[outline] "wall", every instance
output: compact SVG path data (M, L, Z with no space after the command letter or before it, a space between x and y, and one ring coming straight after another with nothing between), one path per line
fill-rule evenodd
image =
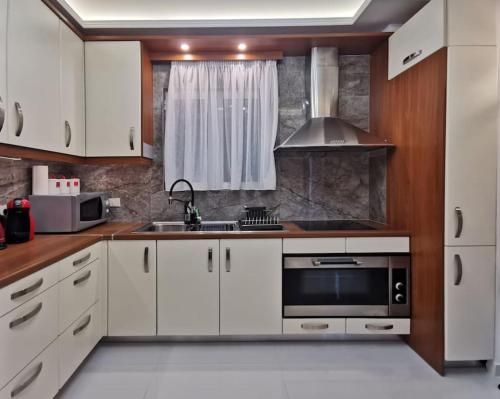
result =
M282 219L326 219L344 218L385 220L385 152L374 157L366 153L298 152L276 153L277 191L212 191L196 193L196 203L205 219L233 219L238 217L242 205L254 205L279 206L279 213ZM66 168L53 164L50 172L79 176L82 181L82 189L86 191L105 191L122 199L122 208L112 210L112 219L117 220L155 220L180 219L182 210L180 203L169 207L163 181L163 94L168 85L170 63L154 65L154 128L155 140L153 165L149 167L135 166L78 166ZM278 142L286 138L305 122L307 116L302 103L309 95L310 58L306 57L288 57L278 63L279 89L279 121ZM369 125L370 56L341 56L340 61L340 83L339 116L367 130ZM0 201L4 197L27 195L30 190L28 169L31 163L23 161L12 165L18 172L10 177L10 170L0 169Z

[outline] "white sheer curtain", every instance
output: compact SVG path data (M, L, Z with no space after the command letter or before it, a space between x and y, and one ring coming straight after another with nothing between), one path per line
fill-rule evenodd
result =
M276 188L276 176L273 150L276 138L278 118L278 92L277 69L275 61L242 61L228 62L172 62L166 105L165 138L165 181L167 190L177 178L184 178L190 181L196 190L272 190ZM181 185L177 185L178 190L186 189Z

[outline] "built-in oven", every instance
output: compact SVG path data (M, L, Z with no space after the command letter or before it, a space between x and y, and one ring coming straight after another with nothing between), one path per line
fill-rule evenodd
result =
M283 257L283 317L410 317L410 256L372 255L345 255L339 256L335 255L307 256L288 255Z

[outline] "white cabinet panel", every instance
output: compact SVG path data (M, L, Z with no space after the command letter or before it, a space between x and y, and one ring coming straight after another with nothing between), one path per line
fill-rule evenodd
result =
M62 280L86 266L98 258L102 257L102 247L103 243L99 242L74 254L67 257L59 262L59 280Z
M0 0L0 143L8 143L8 134L6 110L7 106L7 6L8 0Z
M8 51L7 58L8 92L9 142L16 145L54 151L60 151L63 149L60 124L60 65L59 36L60 22L57 16L45 6L43 2L38 0L17 0L9 2L8 15ZM21 118L23 126L21 131Z
M309 334L313 335L322 334L345 334L346 330L346 318L311 318L309 319L283 319L283 334Z
M220 335L278 334L282 333L282 239L236 239L234 240L221 240L220 244L221 254L220 281Z
M140 42L85 42L86 105L86 155L90 157L109 156L140 156L142 144L141 133L141 51Z
M157 268L158 280L158 335L219 335L219 240L184 240L182 241L158 241L158 264Z
M478 1L462 0L447 0L447 46L476 46L487 45L496 46L496 0L482 0Z
M495 247L451 247L445 248L445 359L451 361L485 360L493 358L494 354L495 287Z
M346 238L291 238L289 239L283 239L283 253L290 254L307 254L336 253L345 253L346 245Z
M61 107L60 136L63 141L63 152L81 156L85 155L85 75L84 44L82 40L69 28L65 24L61 23L61 33L60 37L61 53Z
M410 334L410 319L360 319L347 319L346 326L346 334L363 334L386 335L406 335Z
M346 241L346 249L347 253L410 253L410 241L409 237L348 237Z
M108 330L110 336L147 336L156 335L156 241L112 241L108 243L109 248L108 269Z
M495 245L496 213L496 201L497 81L496 47L470 47L464 46L448 48L448 67L447 90L445 204L445 245L450 246L483 245ZM455 237L459 222L456 211L457 206L463 214L463 229L459 238Z

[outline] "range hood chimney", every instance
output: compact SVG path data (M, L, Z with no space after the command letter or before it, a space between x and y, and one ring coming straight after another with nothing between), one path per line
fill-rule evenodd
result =
M274 150L317 150L321 151L334 150L373 150L393 146L388 141L367 132L337 117L339 92L339 74L338 49L333 47L312 48L311 63L311 117L308 121Z

